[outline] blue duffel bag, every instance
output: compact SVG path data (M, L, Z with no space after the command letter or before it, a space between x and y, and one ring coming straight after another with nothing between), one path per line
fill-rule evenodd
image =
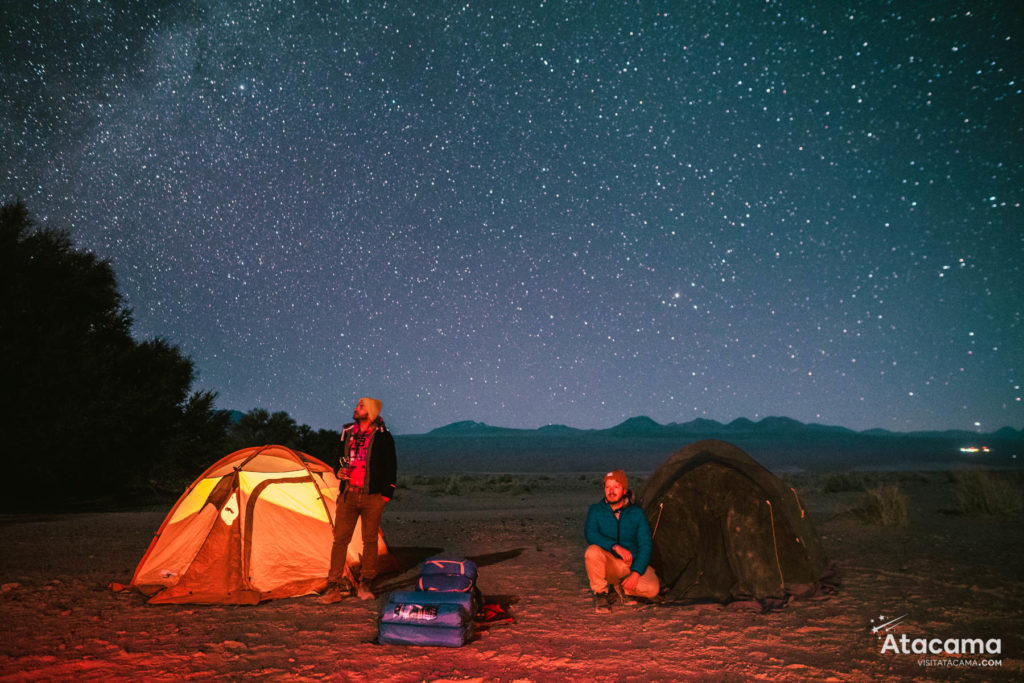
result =
M467 593L447 592L395 591L389 595L387 602L382 609L379 621L378 640L381 644L398 644L455 647L463 646L473 636L472 597Z

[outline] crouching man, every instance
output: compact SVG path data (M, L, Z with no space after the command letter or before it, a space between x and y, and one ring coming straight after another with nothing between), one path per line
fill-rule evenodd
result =
M624 470L615 470L604 476L604 499L590 506L585 524L585 536L589 545L585 555L585 565L597 612L609 612L617 596L627 601L626 596L636 596L651 599L658 595L660 588L659 580L649 563L652 549L652 538L649 525L642 509L632 503L632 495L628 488L628 481Z

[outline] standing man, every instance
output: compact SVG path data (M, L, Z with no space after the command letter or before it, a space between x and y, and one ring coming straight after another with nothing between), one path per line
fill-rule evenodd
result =
M642 509L632 503L632 495L628 488L628 481L624 470L614 470L604 476L604 499L590 506L585 524L585 536L589 545L585 554L585 565L597 612L609 612L617 594L626 600L625 595L653 598L658 595L660 588L659 580L649 562L652 550L652 537L646 517ZM615 594L609 591L609 585L614 586Z
M357 520L361 520L362 555L356 595L362 600L373 600L372 584L377 574L380 520L386 503L393 497L396 485L396 457L394 441L380 416L382 405L378 399L365 397L360 399L353 412L353 422L345 425L335 451L338 462L337 474L340 481L340 488L336 511L331 561L327 589L318 600L323 603L337 602L352 592L352 585L345 576L347 551Z

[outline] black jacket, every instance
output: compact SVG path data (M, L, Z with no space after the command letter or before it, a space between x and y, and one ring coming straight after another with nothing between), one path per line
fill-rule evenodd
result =
M368 455L366 488L368 493L373 494L378 493L387 498L394 498L397 474L397 464L394 440L382 419L378 418L374 423L375 430L372 435ZM340 439L335 448L336 469L340 476L345 474L351 460L351 436L356 423L344 424Z

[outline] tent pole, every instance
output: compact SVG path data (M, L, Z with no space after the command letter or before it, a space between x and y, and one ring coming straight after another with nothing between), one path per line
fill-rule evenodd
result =
M664 501L659 504L659 512L652 534L652 541L658 530L658 526L660 522L661 515L663 511Z
M772 531L773 545L777 567L780 577L780 585L783 590L785 590L785 583L778 552L776 535L774 522L773 507L769 499L765 501L769 508L770 518Z

